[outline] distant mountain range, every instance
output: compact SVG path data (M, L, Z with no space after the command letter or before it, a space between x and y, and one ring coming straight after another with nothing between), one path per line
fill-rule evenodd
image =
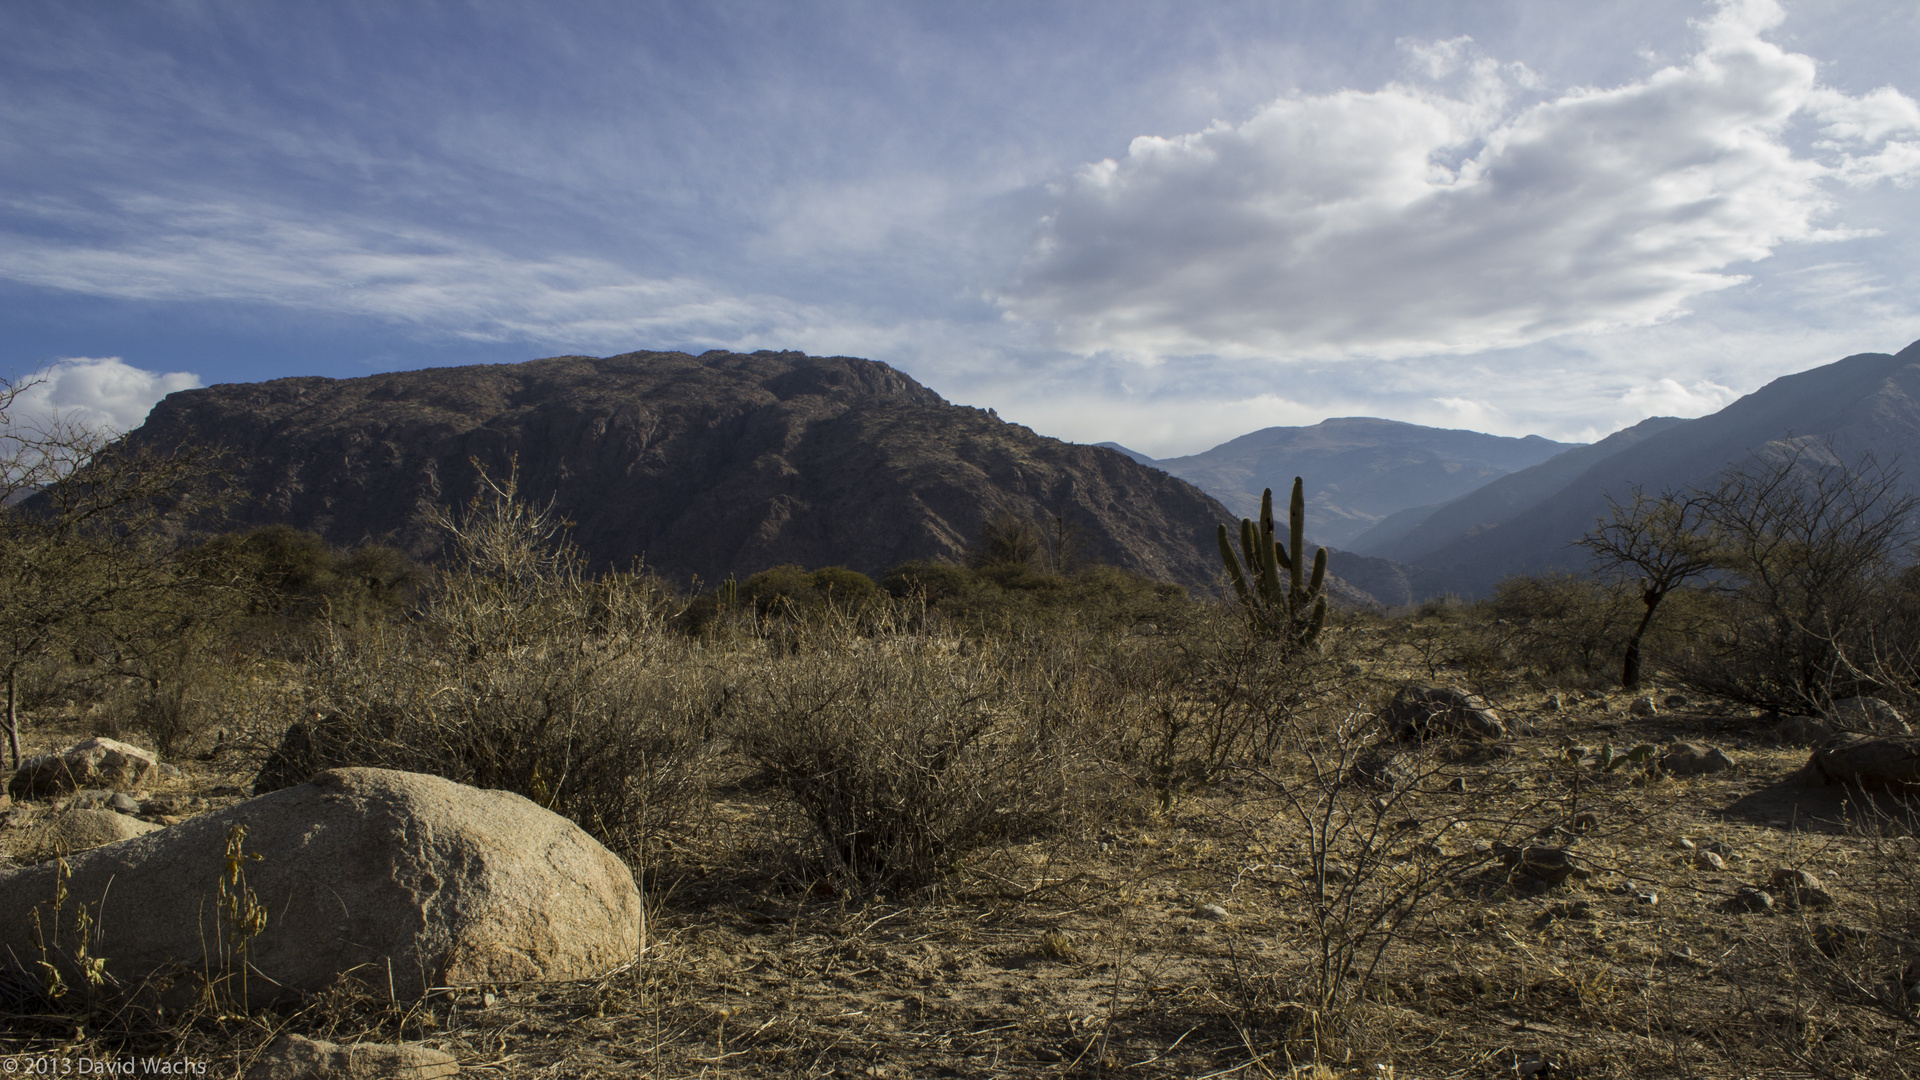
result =
M1264 489L1271 488L1283 498L1297 475L1305 479L1310 540L1333 547L1355 547L1357 539L1390 518L1419 508L1430 509L1473 491L1495 479L1548 460L1576 446L1539 437L1509 438L1462 430L1441 429L1374 418L1335 418L1307 427L1271 427L1244 435L1199 454L1156 460L1113 443L1102 444L1192 483L1243 517L1256 516Z
M1607 512L1607 495L1624 499L1636 485L1651 493L1706 486L1726 469L1749 463L1755 453L1790 437L1829 441L1844 464L1870 452L1882 465L1904 465L1907 491L1918 491L1915 455L1920 453L1920 341L1895 354L1866 353L1778 379L1708 416L1690 420L1652 419L1597 443L1505 478L1440 509L1398 535L1378 541L1371 550L1410 563L1429 580L1465 595L1484 595L1505 575L1585 566L1583 555L1570 546Z
M978 409L958 406L881 362L795 353L638 353L605 358L562 357L515 364L429 369L348 379L294 378L181 391L164 398L130 439L164 447L192 437L228 447L236 483L253 497L236 511L235 527L287 522L342 546L378 539L428 557L440 546L426 515L436 506L462 506L478 488L474 460L499 477L517 462L522 491L576 523L570 537L597 566L625 568L638 559L667 576L712 582L786 563L847 566L874 575L910 559L964 557L989 517L1003 513L1045 522L1057 514L1078 531L1084 556L1168 581L1210 589L1220 571L1214 533L1229 511L1185 482L1111 451L1047 438Z
M1606 512L1607 497L1700 486L1769 445L1794 436L1830 440L1844 462L1866 451L1896 466L1920 448L1920 342L1895 355L1867 353L1777 380L1706 418L1652 418L1591 445L1502 437L1359 417L1251 433L1199 454L1159 461L1116 445L1079 446L1044 437L982 410L953 405L904 374L876 361L786 353L636 353L394 373L347 380L297 378L184 391L168 396L129 439L161 446L196 437L231 449L236 483L252 494L235 524L293 523L342 546L380 539L429 556L439 544L425 517L434 506L463 504L476 489L475 460L498 476L517 461L524 491L577 523L571 537L598 566L646 565L678 579L722 580L783 563L845 565L874 575L911 558L962 558L992 515L1063 519L1079 531L1085 556L1198 588L1218 585L1216 525L1256 513L1262 487L1284 492L1296 474L1308 480L1310 540L1334 549L1330 565L1344 600L1398 606L1443 593L1483 596L1505 575L1585 566L1573 544Z

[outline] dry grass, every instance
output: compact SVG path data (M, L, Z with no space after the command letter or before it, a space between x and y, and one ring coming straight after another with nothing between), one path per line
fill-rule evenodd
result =
M208 720L168 728L182 771L167 820L233 802L297 717L321 756L283 766L385 763L523 791L604 836L635 864L651 905L646 949L628 966L588 983L460 988L406 1004L342 988L289 1009L251 1011L214 1000L175 1015L131 1008L112 995L0 987L1 1053L189 1056L235 1076L283 1029L344 1041L418 1039L455 1051L468 1071L503 1076L1128 1076L1133 1077L1910 1076L1920 1071L1920 1023L1907 994L1920 975L1920 852L1909 811L1796 782L1805 753L1761 741L1749 711L1707 702L1635 718L1625 697L1564 691L1562 709L1497 635L1461 644L1452 611L1331 629L1323 652L1289 657L1237 634L1231 613L1200 611L1175 635L1053 624L1044 632L942 632L915 618L718 623L699 639L673 633L645 583L593 583L549 565L539 596L497 592L484 576L454 583L418 620L324 637L297 659L228 665L226 698L194 705ZM1437 675L1489 695L1521 732L1502 743L1387 744L1371 716L1399 685ZM1724 746L1741 768L1696 780L1593 766L1586 750L1678 739ZM1820 876L1834 906L1755 914L1728 906L1741 886L1765 885L1779 868ZM102 723L86 703L39 702L27 729L41 751L70 744ZM1530 846L1570 850L1586 874L1549 885L1502 853ZM9 810L0 846L52 807Z

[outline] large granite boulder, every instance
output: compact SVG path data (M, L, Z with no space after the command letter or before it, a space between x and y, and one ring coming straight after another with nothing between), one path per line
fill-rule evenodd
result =
M305 782L151 834L70 857L62 928L71 927L76 904L94 906L99 935L91 950L110 959L109 972L120 980L188 981L218 963L234 929L235 905L219 902L230 842L244 831L241 887L255 898L237 909L242 925L251 911L265 915L264 926L245 943L250 997L261 1000L324 988L346 973L406 1001L438 986L590 977L628 960L637 952L641 900L627 866L576 825L512 792L477 790L437 777L375 769L329 770ZM57 888L53 863L0 877L0 955L24 964L40 957L31 930L36 907L44 923Z
M1490 739L1505 738L1508 728L1485 699L1457 688L1410 684L1399 691L1381 715L1393 737L1400 740L1422 739L1461 734Z
M113 810L93 808L77 808L51 814L33 820L8 839L12 854L24 862L36 862L86 851L158 831L162 827Z
M1841 733L1824 742L1813 751L1807 766L1808 774L1818 782L1853 786L1870 791L1882 791L1898 795L1920 795L1920 735L1898 735L1866 736Z
M160 777L162 770L156 756L150 752L112 739L95 737L60 752L35 756L23 761L8 785L8 792L15 799L48 798L83 788L132 789L148 784Z

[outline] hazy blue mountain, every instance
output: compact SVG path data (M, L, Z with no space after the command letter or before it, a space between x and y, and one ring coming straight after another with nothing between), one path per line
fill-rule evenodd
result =
M1263 488L1272 488L1283 499L1296 475L1306 479L1310 538L1316 543L1342 548L1384 519L1400 511L1443 503L1472 491L1491 480L1545 461L1578 444L1559 443L1536 436L1513 438L1462 430L1441 429L1374 418L1335 418L1307 427L1273 427L1244 435L1199 454L1160 460L1135 457L1194 484L1243 517L1257 514Z
M1159 467L1159 463L1149 456L1133 450L1116 442L1107 441L1094 445L1116 451L1138 463L1155 467Z
M1920 447L1920 341L1895 354L1864 353L1774 381L1709 416L1673 424L1596 461L1553 494L1496 526L1458 538L1417 556L1419 568L1457 582L1461 592L1481 595L1505 575L1585 566L1584 554L1570 546L1606 513L1608 494L1624 499L1636 484L1651 493L1706 485L1725 469L1749 462L1754 452L1787 437L1830 439L1841 461L1852 462L1862 453L1873 453L1883 465L1907 463L1906 482L1910 491L1919 477L1911 458Z
M1349 543L1355 553L1382 557L1400 562L1416 562L1421 556L1509 520L1549 498L1600 461L1687 421L1672 417L1654 417L1613 434L1597 443L1574 448L1532 467L1513 472L1443 505L1417 508L1392 515Z

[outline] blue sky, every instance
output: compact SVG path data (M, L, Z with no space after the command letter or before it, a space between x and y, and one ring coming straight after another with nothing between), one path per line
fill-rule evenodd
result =
M1775 377L1862 351L1894 351L1920 337L1920 5L1872 0L1699 3L1536 0L1273 2L954 2L145 3L14 0L0 8L0 373L50 372L26 405L128 426L162 393L192 385L651 349L796 349L883 359L953 399L1077 442L1115 440L1159 456L1196 451L1262 426L1352 415L1590 440L1651 414L1704 414Z

